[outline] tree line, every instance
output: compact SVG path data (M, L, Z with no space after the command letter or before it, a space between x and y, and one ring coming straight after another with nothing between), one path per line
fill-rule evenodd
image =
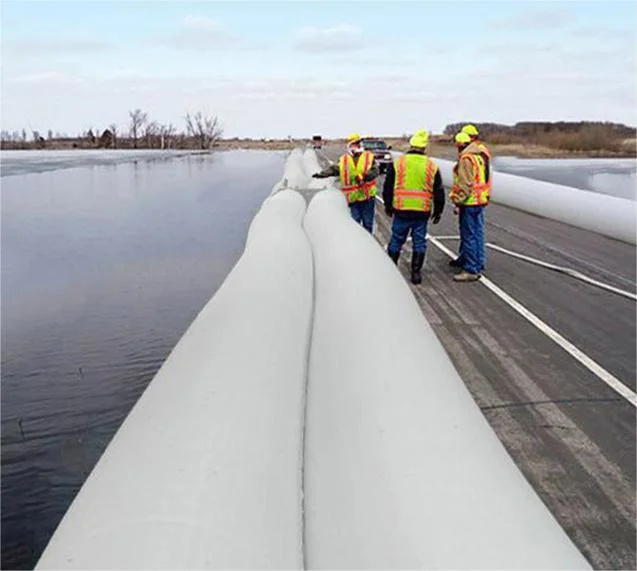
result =
M604 150L619 151L626 140L637 138L637 128L618 123L585 121L573 122L531 122L527 121L509 125L494 123L473 123L478 129L482 139L493 144L535 144L557 149L572 151L599 151ZM450 137L460 131L467 122L448 124L444 130L444 134Z
M74 137L67 134L48 130L45 138L39 130L31 130L30 134L24 129L16 131L1 130L0 135L0 149L90 148L116 149L209 149L217 144L223 133L222 125L217 115L207 115L201 112L187 113L184 117L184 129L179 130L172 123L164 124L150 118L148 113L139 108L129 111L127 124L121 131L115 122L100 131L91 127Z

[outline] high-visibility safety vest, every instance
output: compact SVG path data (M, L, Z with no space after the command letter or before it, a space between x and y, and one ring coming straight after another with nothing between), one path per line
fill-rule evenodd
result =
M367 200L376 196L377 192L376 179L366 182L359 183L355 177L364 177L373 166L374 154L368 151L363 151L355 164L353 157L349 154L345 154L340 157L339 164L341 189L345 195L349 204Z
M431 210L435 178L438 168L434 161L421 154L404 154L395 163L395 177L393 199L393 209L401 211L409 211L430 212Z
M480 154L463 154L453 169L454 177L450 195L452 197L460 192L458 172L458 167L461 160L468 160L472 163L473 171L473 182L470 195L465 199L462 205L467 206L483 206L489 204L491 185L491 181L486 181L486 167L485 160Z
M492 171L492 155L490 150L486 144L479 140L477 143L481 153L482 153L486 156L488 160L487 177L487 182L491 183Z

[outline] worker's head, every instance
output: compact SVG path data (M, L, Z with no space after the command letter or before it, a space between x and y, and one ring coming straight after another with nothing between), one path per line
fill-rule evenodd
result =
M412 148L423 151L427 148L429 141L429 134L426 129L423 129L416 131L409 141L409 144Z
M455 137L455 143L458 151L461 151L468 146L471 142L471 136L464 132L459 132Z
M472 139L470 140L474 140L478 139L479 135L478 129L472 124L468 124L463 127L461 131L462 133L466 133Z
M348 151L352 154L359 154L363 151L362 147L361 136L355 133L348 136L347 141Z

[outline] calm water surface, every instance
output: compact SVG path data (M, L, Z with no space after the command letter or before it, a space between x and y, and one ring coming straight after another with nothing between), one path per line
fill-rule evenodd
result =
M32 568L67 508L128 412L200 309L216 291L242 253L249 223L281 173L286 154L239 151L88 166L41 172L35 160L32 171L3 169L1 246L2 298L2 487L1 568Z

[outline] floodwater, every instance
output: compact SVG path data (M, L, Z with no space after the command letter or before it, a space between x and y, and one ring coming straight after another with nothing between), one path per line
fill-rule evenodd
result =
M637 200L637 161L633 159L522 159L511 157L494 157L494 167L496 171L532 178L538 180L564 185L602 194L633 200Z
M1 566L5 569L32 569L59 521L126 415L191 322L223 281L241 255L250 221L281 174L286 153L238 151L199 155L109 155L107 162L95 155L89 159L66 154L56 163L50 155L29 155L28 163L9 152L2 154L1 300L2 304L2 482Z

